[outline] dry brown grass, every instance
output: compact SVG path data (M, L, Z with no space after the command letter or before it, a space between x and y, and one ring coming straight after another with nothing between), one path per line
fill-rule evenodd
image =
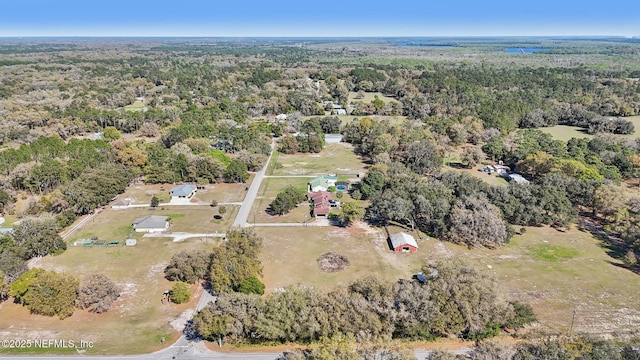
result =
M354 176L359 173L364 171L365 167L360 157L354 153L352 145L347 143L327 143L319 154L297 154L289 155L280 153L274 154L267 175L308 175L331 174L345 175Z
M194 296L190 303L178 305L161 304L162 293L171 287L171 283L164 278L163 271L173 254L184 249L205 249L215 246L198 241L188 241L177 243L159 238L141 238L136 247L96 247L92 248L72 247L61 255L45 257L38 262L37 266L50 270L70 272L81 279L90 274L101 273L112 279L121 289L121 295L110 312L103 314L95 314L77 310L72 316L64 320L45 316L29 315L27 308L6 301L0 305L0 338L5 339L25 339L29 338L60 339L74 339L77 343L81 340L94 342L95 348L86 350L88 354L120 354L143 353L159 350L162 346L160 339L165 336L167 344L175 341L179 335L169 324L184 311L195 306L198 296ZM68 350L56 350L55 353L69 353Z
M345 285L366 275L376 275L391 281L401 278L410 278L421 266L425 259L425 253L403 254L391 252L386 245L386 236L381 229L372 228L363 223L357 223L348 228L332 227L268 228L256 228L258 234L264 237L264 247L261 258L264 268L264 280L268 292L287 286L298 284L310 285L327 290L339 285ZM328 273L319 269L316 260L325 252L336 252L350 259L350 265L344 271Z

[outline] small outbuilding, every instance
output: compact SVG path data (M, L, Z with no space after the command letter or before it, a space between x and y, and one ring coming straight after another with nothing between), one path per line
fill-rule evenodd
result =
M192 184L185 184L173 188L171 189L170 194L171 198L182 198L189 199L195 194L197 190L197 186Z
M137 240L132 238L130 238L125 240L125 245L128 246L135 246L137 244Z
M110 206L114 209L124 209L128 208L131 202L131 199L129 198L125 198L123 199L117 200Z
M162 232L167 230L169 226L168 217L166 216L151 215L135 219L132 224L136 232L145 232L149 233Z
M417 251L418 247L417 243L413 236L403 232L399 232L390 236L390 240L392 247L395 252L407 252L412 253Z

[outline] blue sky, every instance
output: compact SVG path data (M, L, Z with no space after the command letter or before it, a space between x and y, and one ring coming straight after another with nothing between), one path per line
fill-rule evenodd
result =
M186 0L182 1L116 0L0 0L0 36L292 36L459 36L602 35L640 36L640 0L509 0L469 0L373 1L351 0L336 1L274 0L270 1L236 0Z

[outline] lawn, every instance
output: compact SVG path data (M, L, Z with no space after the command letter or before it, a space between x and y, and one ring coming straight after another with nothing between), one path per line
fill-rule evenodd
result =
M562 232L546 227L527 227L525 234L514 236L509 244L499 249L472 249L414 234L420 246L416 254L397 254L389 251L384 231L358 223L350 228L331 227L327 228L308 227L298 228L257 228L258 233L266 239L262 257L264 268L264 281L269 292L293 284L313 285L326 291L340 284L344 285L364 275L375 274L391 281L401 278L408 278L420 269L425 260L459 259L480 270L494 275L508 299L521 301L532 305L539 319L539 323L531 330L542 333L557 332L568 333L573 313L576 309L574 332L604 332L640 330L640 304L637 300L640 276L620 266L591 234L574 229ZM325 273L319 270L315 260L328 250L337 252L350 259L350 265L346 270L335 273ZM398 227L390 227L388 232L408 231Z
M0 331L3 339L61 339L74 340L77 345L81 340L94 342L94 347L86 350L86 354L123 354L146 353L162 349L161 338L165 337L165 343L171 343L179 337L179 332L168 323L187 310L195 308L196 296L187 304L177 305L162 304L161 299L164 291L171 288L171 283L164 278L163 271L173 254L181 250L194 249L208 249L215 245L193 240L176 243L158 238L141 238L135 247L71 247L61 255L42 258L34 265L50 270L70 272L81 279L92 273L102 273L112 279L121 289L121 295L110 312L103 314L95 314L78 310L70 317L63 320L53 317L30 315L25 307L9 302L3 302L0 306ZM78 354L72 349L28 349L24 352L43 352L61 354ZM0 349L0 353L6 353L7 349Z
M298 177L292 178L272 178L266 177L263 181L257 195L256 199L253 204L248 220L250 222L264 223L285 222L296 222L300 223L305 221L309 216L309 207L307 202L302 203L288 214L280 216L269 215L266 211L279 192L289 185L306 192L308 182L311 178Z
M151 215L161 215L170 217L171 226L168 232L182 232L203 233L226 232L233 221L238 210L239 206L226 206L227 211L222 220L215 220L213 216L219 214L219 207L214 208L199 206L167 206L152 210L148 208L107 209L94 217L91 221L76 232L71 240L85 239L95 237L104 240L118 240L123 241L132 234L138 239L142 235L138 233L133 233L132 223L135 218Z
M395 253L388 249L386 236L382 229L371 228L364 223L357 223L350 228L332 227L314 227L286 228L256 228L258 234L264 238L264 247L261 258L264 267L263 278L268 292L287 286L301 284L314 286L327 291L338 285L345 285L363 276L376 275L391 281L401 278L409 279L419 269L424 261L425 252L411 254ZM321 271L316 263L319 256L331 250L347 257L350 263L346 270L329 273Z
M317 154L292 154L292 155L277 153L273 155L267 174L270 175L304 175L335 174L350 175L354 177L359 173L365 171L365 166L359 156L354 153L353 146L347 143L331 143L325 145L321 152Z

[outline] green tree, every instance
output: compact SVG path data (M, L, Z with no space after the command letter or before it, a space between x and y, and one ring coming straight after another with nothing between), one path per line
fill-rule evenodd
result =
M264 294L265 286L256 276L250 276L239 283L237 291L241 293L262 295Z
M305 192L297 189L291 185L288 185L286 188L279 192L275 198L270 205L271 209L275 214L282 215L287 213L296 207L300 202L304 201L306 196Z
M112 126L108 126L104 128L102 138L106 141L112 141L117 140L121 138L121 133L119 130Z
M14 227L14 231L10 235L17 248L17 252L20 253L25 260L35 257L42 256L60 251L66 250L66 244L58 234L58 225L56 219L52 216L45 215L37 218L26 218Z
M76 291L79 284L78 280L70 274L66 273L45 272L32 281L24 298L24 302L32 313L50 316L57 316L61 319L71 316L74 312L77 295Z
M171 281L180 281L193 284L200 279L204 279L207 275L210 264L210 255L200 250L186 251L188 250L182 250L172 256L169 265L164 269L165 278Z
M247 165L241 161L237 159L233 159L228 166L224 173L224 178L226 182L233 183L244 183L249 177Z
M180 281L174 283L171 292L171 300L177 304L181 304L189 301L191 296L190 290L188 284Z
M344 226L350 226L353 222L361 219L364 215L365 211L363 206L359 203L354 201L346 202L341 204L341 211L339 215L339 219L340 223Z
M299 147L298 140L292 135L288 135L283 138L282 139L279 144L278 151L279 151L286 154L294 154L298 152Z
M150 207L155 208L159 206L160 201L158 197L154 195L151 199L150 206Z

